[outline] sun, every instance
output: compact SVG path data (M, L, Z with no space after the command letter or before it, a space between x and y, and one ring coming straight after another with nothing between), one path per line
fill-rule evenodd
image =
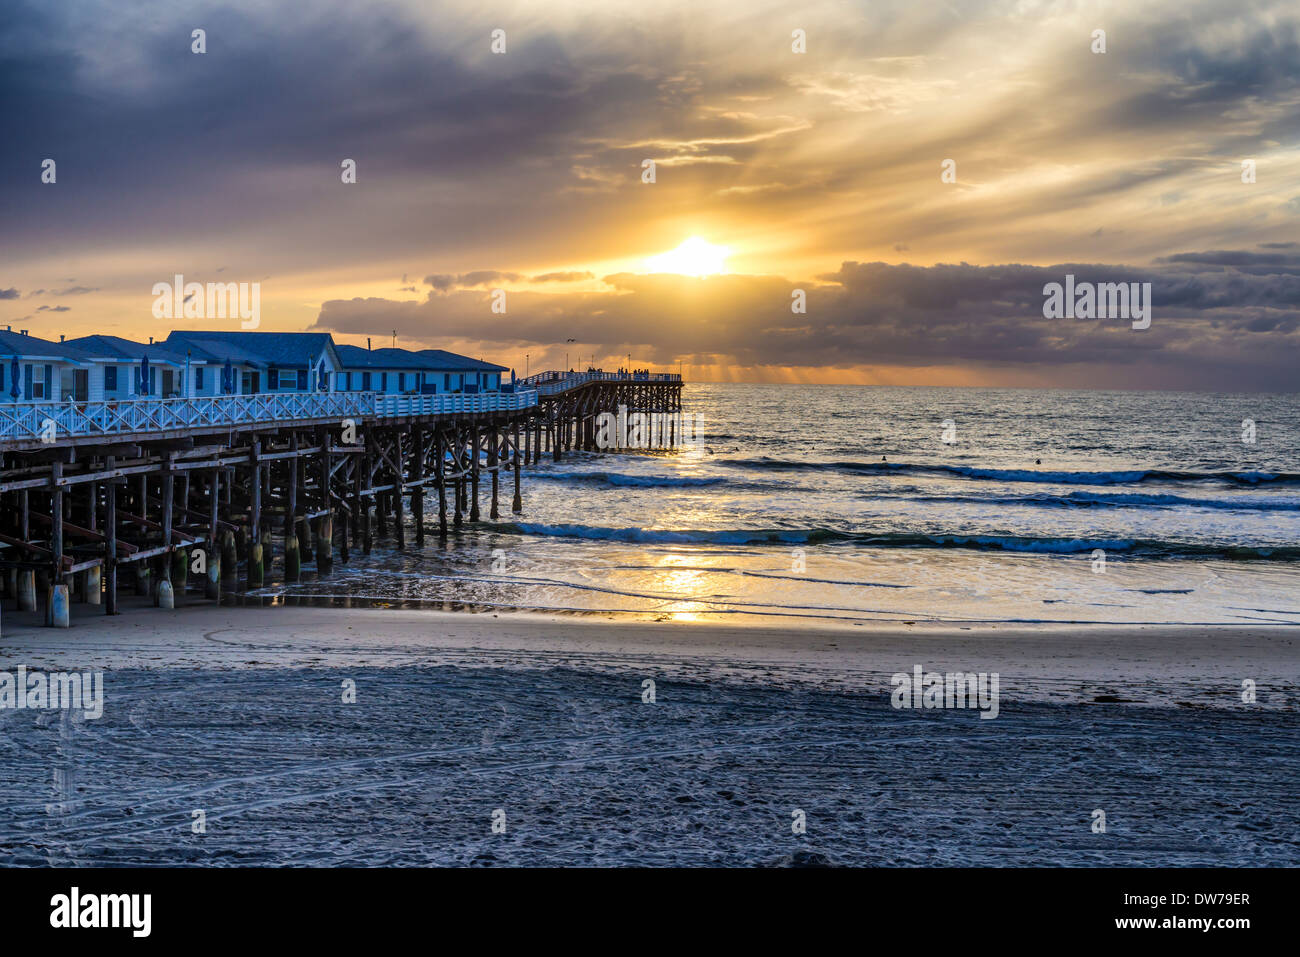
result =
M725 259L731 254L731 248L712 244L698 237L693 236L685 240L675 249L646 259L646 267L650 273L672 273L696 277L726 273Z

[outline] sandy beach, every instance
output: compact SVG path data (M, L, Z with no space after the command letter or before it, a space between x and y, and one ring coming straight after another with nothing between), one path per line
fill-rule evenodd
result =
M104 671L104 714L98 721L63 711L0 710L0 864L403 865L1127 865L1294 864L1300 857L1300 801L1294 777L1299 740L1297 635L1286 629L844 627L800 630L383 609L194 606L168 612L133 605L117 618L78 616L65 632L8 614L0 646L3 668ZM927 671L999 672L1001 701L995 721L966 709L912 710L890 707L890 676L920 665ZM1256 703L1240 700L1245 678L1256 681Z

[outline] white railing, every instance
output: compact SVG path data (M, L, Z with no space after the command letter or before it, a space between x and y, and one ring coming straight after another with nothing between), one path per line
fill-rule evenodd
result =
M136 399L124 401L0 403L0 442L54 442L73 437L121 436L214 427L234 427L310 420L446 414L521 410L537 405L536 391L509 393L448 394L419 396L380 395L373 392L295 392L166 399Z
M669 373L593 372L569 373L549 371L532 375L519 381L521 385L536 389L540 394L547 395L567 390L592 381L642 382L682 382L681 374Z
M537 391L529 390L512 393L498 393L494 392L455 394L407 395L378 395L375 414L380 417L457 414L504 411L521 411L537 405Z

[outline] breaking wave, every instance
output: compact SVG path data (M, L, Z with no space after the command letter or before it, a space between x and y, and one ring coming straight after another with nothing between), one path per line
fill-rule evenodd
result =
M596 472L539 472L528 475L530 481L537 480L602 484L618 487L698 487L717 485L725 483L726 479L722 477L651 476L631 475L622 473L598 471Z
M1002 505L1022 505L1034 507L1168 508L1181 507L1207 509L1260 511L1300 511L1300 499L1244 497L1228 498L1196 498L1167 494L1072 492L1065 495L1039 493L1020 496L980 496L976 495L930 496L915 499L915 501Z
M1257 471L1195 471L1152 469L1101 471L1066 471L986 468L971 466L927 465L907 463L840 461L819 463L762 457L755 459L721 459L718 463L732 467L769 471L816 471L830 469L847 473L877 475L886 474L951 475L975 480L1090 485L1123 485L1147 482L1216 482L1228 485L1250 487L1262 485L1300 484L1300 473Z
M1246 560L1300 561L1300 546L1217 545L1145 539L1110 539L1031 537L1004 535L978 535L856 532L823 528L691 530L647 529L636 527L615 528L574 524L505 523L499 529L525 535L550 536L645 544L789 545L846 542L874 548L953 548L1047 554L1078 554L1100 549L1113 553L1160 557L1189 557Z

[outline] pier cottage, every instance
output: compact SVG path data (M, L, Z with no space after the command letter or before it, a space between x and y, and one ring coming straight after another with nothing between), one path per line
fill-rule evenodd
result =
M89 389L89 367L81 351L62 342L55 342L29 335L25 329L15 332L8 327L0 332L0 402L39 402L58 401L68 398L84 398Z
M199 361L213 369L216 374L204 376L201 386L196 385L195 395L247 394L295 392L338 391L336 379L343 366L329 333L298 333L211 331L173 331L163 344L173 352L189 356L191 362ZM228 362L233 383L224 388L221 371Z
M66 341L62 344L80 354L88 372L86 388L76 394L77 401L97 402L132 399L145 397L174 398L192 395L193 369L186 381L187 365L185 357L157 343L144 343L109 335L92 335ZM141 380L147 369L147 381Z
M510 370L506 367L442 350L430 349L416 351L399 348L366 349L350 345L338 345L337 351L342 363L343 375L339 391L372 391L388 394L463 394L501 391L502 374Z

